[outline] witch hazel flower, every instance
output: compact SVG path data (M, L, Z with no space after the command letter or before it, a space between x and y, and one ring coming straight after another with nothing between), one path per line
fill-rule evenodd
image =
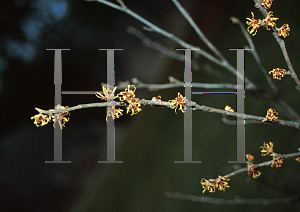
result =
M249 25L247 29L247 31L251 34L253 35L252 36L256 35L257 31L257 30L260 26L260 20L258 20L254 19L254 15L252 11L251 13L252 15L252 19L248 18L245 18L250 21L246 21L247 25ZM254 34L252 34L253 32Z

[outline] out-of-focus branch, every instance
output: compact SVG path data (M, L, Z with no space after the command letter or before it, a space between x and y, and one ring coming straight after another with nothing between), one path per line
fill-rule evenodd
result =
M228 64L229 66L228 62L219 50L210 42L197 25L193 20L192 18L187 12L181 5L177 0L172 0L175 5L179 11L180 11L183 16L189 23L198 35L201 40L215 53L215 55L219 57L223 62Z
M127 32L137 37L142 41L145 46L153 49L173 59L179 60L180 61L184 61L185 57L183 54L179 53L179 51L173 51L158 43L153 41L142 33L141 31L133 27L130 26L126 28ZM192 61L192 66L194 70L199 68L198 64L193 60Z
M193 195L183 194L175 192L166 192L165 197L191 201L197 202L214 204L229 205L264 205L283 204L292 203L299 200L298 196L288 198L268 199L226 199L214 198L197 196Z
M120 6L117 5L112 3L105 0L85 0L88 1L96 1L126 13L144 24L148 27L148 31L152 31L160 34L166 37L175 42L181 46L185 48L192 49L200 49L200 48L187 43L174 35L160 28L148 21L129 9L121 0L117 0L118 3L119 1ZM197 53L203 56L214 63L219 65L223 67L229 71L234 75L244 80L248 85L254 89L256 89L256 85L250 81L247 77L243 76L232 66L225 60L220 60L213 56L207 52L201 49L201 51L194 51Z
M176 60L184 62L185 58L183 54L177 51L174 51L169 49L157 42L152 41L149 37L145 36L141 31L133 27L129 26L126 30L131 34L135 36L141 40L145 46L153 49L160 52L160 53L169 57ZM202 70L209 74L210 74L222 80L223 81L230 81L229 76L220 71L217 70L212 68L210 64L199 64L193 60L191 61L194 72L196 70ZM245 86L249 89L252 89L252 87L248 85ZM197 56L197 54L194 55Z
M167 84L150 84L142 82L136 78L131 79L133 85L134 84L136 88L146 88L150 91L156 91L160 90L165 89L180 87L184 87L184 82L178 80L171 76L169 76L169 83ZM193 81L192 86L194 88L214 89L233 89L242 88L245 86L240 87L235 84L230 84L222 83L218 84L210 83L194 83ZM116 86L118 90L122 90L126 88L130 84L129 81L125 81L127 82L121 82ZM101 85L107 88L107 84L103 83Z

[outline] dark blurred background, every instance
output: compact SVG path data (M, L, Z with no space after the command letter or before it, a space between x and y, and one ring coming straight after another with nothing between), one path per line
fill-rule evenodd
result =
M227 164L236 158L236 126L224 124L219 114L193 112L193 161L202 160L202 164L177 164L173 162L183 160L183 127L184 115L166 108L152 107L142 107L142 112L133 116L125 115L115 121L116 131L116 159L124 164L97 164L98 160L106 160L106 137L105 108L84 109L71 112L70 119L63 131L63 160L72 161L72 164L45 164L45 161L53 160L53 129L51 124L37 128L29 118L37 113L34 108L50 109L54 107L54 53L45 49L66 48L71 50L62 52L62 91L101 91L101 82L106 82L106 53L97 49L124 49L115 53L116 82L130 80L135 77L146 83L168 83L168 75L183 81L184 63L170 58L144 46L140 40L125 30L130 25L142 31L143 24L126 14L99 3L74 0L14 0L0 2L1 31L0 36L0 111L1 115L0 156L0 211L101 211L105 212L124 211L185 211L258 211L298 211L299 203L287 204L225 206L166 198L165 191L227 199L259 199L296 197L300 192L299 164L293 159L286 160L280 168L264 168L259 179L253 179L245 173L232 177L226 192L202 193L200 180L212 178L230 173L245 164ZM243 22L254 12L256 18L263 18L251 0L238 1L206 0L197 1L186 0L181 2L207 37L225 56L232 65L236 66L236 53L228 48L242 48L248 44L237 25L231 24L230 17L235 16ZM170 0L124 0L125 4L131 9L156 25L201 48L208 50ZM299 133L296 129L266 124L248 124L246 128L246 152L255 156L255 164L269 159L261 157L259 146L272 140L275 152L284 153L297 152ZM277 26L288 23L291 29L290 36L286 38L286 45L294 68L298 74L299 24L298 2L290 1L274 1L270 10L278 17ZM270 32L264 29L259 29L256 36L252 37L266 70L279 67L287 69L282 53ZM193 82L225 83L235 83L235 77L222 68L200 57L197 63L204 66L208 64L214 69L224 74L224 78L218 78L201 68L193 70ZM280 81L272 81L280 90L278 98L282 98L297 114L300 104L294 81L288 75ZM191 99L199 104L219 108L229 105L236 109L236 99L234 95L193 95ZM247 53L245 59L245 75L263 90L273 96L272 92L251 54ZM246 91L245 104L245 113L264 117L267 109L274 106L257 95ZM149 99L160 94L164 101L175 98L178 92L184 93L184 87L152 92L142 88L136 91L137 98ZM100 102L94 95L62 95L62 105L73 106L78 104ZM172 50L181 46L155 33L143 31L145 35ZM278 110L280 119L288 119L284 111Z

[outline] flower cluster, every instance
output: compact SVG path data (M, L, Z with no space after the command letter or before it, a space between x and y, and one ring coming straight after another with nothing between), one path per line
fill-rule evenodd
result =
M285 38L289 35L288 31L290 31L289 25L287 24L285 24L280 28L279 29L275 27L276 25L275 21L276 21L280 18L277 18L273 17L273 13L274 12L270 11L265 19L261 20L259 18L258 20L254 19L254 15L253 12L251 12L252 16L252 20L251 18L245 18L250 21L246 21L247 25L249 25L247 29L250 34L252 34L252 36L256 35L257 31L257 29L261 26L265 26L267 30L271 30L273 31L277 30L278 36L283 39L284 38ZM271 7L272 3L273 0L260 0L261 4L264 8L268 9Z
M184 97L178 92L178 96L174 99L176 100L169 100L169 104L171 109L175 109L175 113L177 114L176 110L179 106L179 110L181 110L184 114L186 110Z
M131 110L131 116L135 114L136 114L142 110L142 109L138 108L141 106L141 103L136 101L138 100L135 98L135 94L136 88L133 84L134 90L131 90L130 87L132 86L128 85L128 88L124 89L126 90L118 94L119 96L120 94L119 99L122 101L126 101L130 104L128 105L126 113L128 114Z
M57 122L58 122L60 126L60 127L62 130L64 126L65 128L65 123L69 121L69 117L66 117L71 114L67 111L65 111L61 113L54 113L55 110L49 110L54 112L53 113L53 114L51 113L48 115L40 113L36 115L31 117L31 119L34 119L34 123L37 127L46 125L47 124L52 121L53 121L53 127L55 128L56 121ZM70 108L67 106L62 106L59 104L54 108L57 109L65 109Z
M261 0L261 4L264 8L269 9L271 7L272 3L273 0Z
M103 87L105 86L102 87L104 95L98 92L94 94L99 98L103 100L112 100L118 97L120 101L127 101L129 104L126 111L127 115L130 111L132 115L136 114L142 110L141 108L140 110L141 103L137 102L137 98L136 100L135 95L136 88L133 84L134 90L130 90L131 85L128 85L128 89L127 87L123 92L121 92L115 96L116 87L115 86L112 92L110 89ZM107 109L107 111L106 122L109 115L110 116L114 119L118 118L123 115L123 109L117 108L114 107L116 106L113 106Z
M101 92L96 92L95 95L99 98L103 100L110 101L111 101L118 97L118 96L119 95L115 96L115 92L117 87L113 87L115 88L112 90L103 86L102 85L103 94L99 93ZM113 119L118 118L123 115L122 112L123 110L119 108L115 108L115 106L114 106L107 108L106 122L107 121L108 121L107 119L110 115Z
M250 21L245 22L249 25L247 29L250 34L255 33L252 36L256 35L257 31L257 29L261 26L265 26L267 30L269 30L273 29L276 25L275 21L276 21L280 18L277 18L273 17L273 13L274 12L270 11L265 19L262 20L258 19L259 20L254 19L254 15L252 11L251 13L252 15L252 19L248 18L245 18ZM250 27L252 27L251 31L250 28Z
M246 154L247 159L248 159L247 163L248 171L248 175L251 175L252 173L252 177L255 178L259 177L261 174L261 172L259 170L255 168L255 164L254 163L253 164L254 156L250 154Z
M274 165L277 169L277 167L281 167L281 165L283 162L283 158L273 151L273 144L272 142L268 142L270 143L268 144L264 142L264 146L259 147L262 148L261 153L262 151L262 156L267 156L265 155L272 156L273 158L273 163L272 161L271 167L274 167Z
M283 78L285 74L286 75L287 73L285 69L275 68L277 69L273 69L272 71L269 71L269 74L273 74L273 79L276 79L281 80L282 76Z
M210 193L215 192L216 189L220 190L225 191L225 188L229 188L227 180L228 181L231 179L226 176L223 177L219 175L217 179L211 179L207 180L204 178L202 178L201 182L200 182L204 190L203 189L203 194L207 189Z
M278 115L278 114L275 109L270 108L270 109L267 110L267 114L265 119L262 120L262 122L268 121L270 122L274 122L280 117L276 117L275 114Z

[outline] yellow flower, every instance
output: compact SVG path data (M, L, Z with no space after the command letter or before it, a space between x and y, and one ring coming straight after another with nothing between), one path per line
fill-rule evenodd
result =
M275 28L276 23L273 21L276 21L280 18L271 17L273 16L272 12L273 13L271 10L268 14L267 18L266 19L266 29L269 30L273 28L274 26Z
M122 114L123 110L124 109L116 108L114 107L116 106L113 106L109 108L108 107L107 112L106 121L108 122L107 118L109 117L107 116L111 116L113 119L118 118L124 114Z
M267 121L274 122L280 117L276 117L275 114L278 115L278 114L275 109L270 108L270 109L267 110L267 114L265 119L262 120L262 122Z
M254 156L250 154L246 154L246 156L248 160L249 161L253 161L254 160Z
M142 110L143 109L138 108L142 105L141 104L140 102L131 102L127 108L127 113L126 111L127 115L131 109L132 114L131 115L131 116L135 114L136 114Z
M60 126L60 127L62 130L64 126L65 128L65 123L69 121L69 118L65 116L69 115L71 114L67 111L65 111L65 112L53 114L50 114L51 117L53 122L54 122L53 125L54 129L55 127L56 122L58 122ZM57 109L65 109L70 107L67 106L62 106L59 104L54 108Z
M254 170L252 174L253 178L256 178L260 176L261 174L261 172L257 170Z
M251 175L252 173L252 177L255 178L259 177L261 174L261 172L256 169L255 168L255 164L253 164L249 162L248 161L247 167L248 165L248 175Z
M273 76L273 79L276 79L281 80L282 76L283 78L285 74L286 75L287 73L285 69L275 68L277 69L272 69L274 70L270 71L269 72L270 75L272 72Z
M228 182L226 182L230 180L231 179L226 176L222 177L223 176L220 176L216 179L211 179L207 180L204 178L202 178L201 182L200 182L204 190L203 189L203 193L207 190L211 193L215 192L215 189L218 188L218 190L226 191L225 190L225 189L230 187L229 185L228 187Z
M105 88L103 85L102 88L104 94L103 96L100 92L96 92L95 95L99 98L103 100L112 100L118 97L118 95L116 96L114 96L114 94L116 90L117 87L114 87L113 91L109 90L111 89Z
M226 176L223 177L219 176L216 180L216 188L218 188L218 190L222 190L225 191L225 188L229 188L231 186L228 186L228 182L226 182L230 180L231 179Z
M245 18L250 21L246 21L247 25L249 25L247 29L247 30L251 35L254 31L254 34L252 36L256 35L257 31L257 30L260 26L260 20L258 20L254 19L254 15L252 11L251 13L252 15L252 19L248 18ZM249 32L249 28L252 27L252 28Z
M294 159L299 162L300 162L300 156L299 156Z
M289 25L288 24L284 24L278 31L278 33L279 37L283 38L287 38L285 37L289 36L288 30L289 32L290 30Z
M273 143L272 142L268 142L270 143L268 144L264 142L264 146L259 147L262 148L261 153L262 151L262 156L264 156L269 155L273 153Z
M272 3L273 0L261 0L261 5L263 6L267 9L269 9L271 7Z
M128 88L125 89L125 91L119 93L118 95L122 96L118 98L121 100L122 101L126 101L130 103L131 102L135 102L136 100L135 95L136 87L133 85L128 85ZM130 86L133 86L134 88L134 90L130 90Z
M201 182L200 182L204 190L203 189L203 194L207 189L210 193L215 192L215 188L217 187L216 180L210 179L211 180L207 180L203 178L202 178Z
M168 101L171 109L175 109L175 113L177 114L176 110L179 106L179 110L181 110L184 114L186 109L185 104L184 98L178 91L178 97L175 98L175 100L170 100Z
M48 115L46 115L39 113L41 114L34 115L36 116L31 117L31 119L35 119L34 123L37 127L46 125L46 123L47 125L50 120L51 122L51 117L48 117Z
M271 167L276 166L276 168L279 167L281 167L281 165L283 162L283 158L281 157L277 157L279 158L275 158L272 163L271 166Z

